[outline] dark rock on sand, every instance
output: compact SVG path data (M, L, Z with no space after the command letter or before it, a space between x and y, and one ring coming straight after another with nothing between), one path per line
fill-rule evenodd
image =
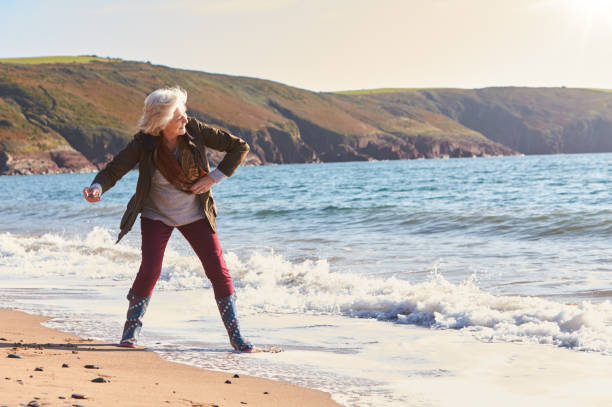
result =
M230 384L233 383L229 380L226 380L225 383L226 384Z
M33 370L35 371L39 371L41 372L45 370L41 367L37 367Z
M26 405L29 407L40 407L40 403L38 401L34 400L32 401L31 401Z
M83 366L87 369L99 369L99 366L95 365L88 364L88 365Z
M99 378L95 378L91 380L92 382L97 383L106 383L110 382L106 379L102 377L97 377Z
M23 358L20 355L12 353L13 354L8 354L8 356L6 357L11 358L19 358L17 359Z
M68 368L69 366L69 364L65 363L63 365L62 363L62 368Z
M235 374L234 373L233 378L239 378L241 377L237 374Z
M71 396L72 398L77 399L87 399L87 396L82 394L74 393Z

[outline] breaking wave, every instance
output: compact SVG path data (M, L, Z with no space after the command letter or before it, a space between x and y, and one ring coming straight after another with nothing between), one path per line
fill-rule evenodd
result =
M326 260L291 263L278 254L257 252L246 256L228 251L226 259L236 285L239 289L241 305L248 312L329 314L349 317L370 318L401 324L411 324L440 329L463 330L485 341L515 341L548 344L584 351L594 351L612 355L612 302L561 303L537 297L493 295L482 290L471 279L455 285L435 270L426 282L414 283L394 277L381 277L332 272ZM25 278L53 278L84 282L101 279L126 284L134 278L140 261L140 250L125 243L114 245L114 238L108 230L96 228L83 239L70 238L54 234L23 236L6 233L0 234L0 277L5 280ZM186 255L170 247L166 251L163 270L158 289L165 290L210 289L196 255Z

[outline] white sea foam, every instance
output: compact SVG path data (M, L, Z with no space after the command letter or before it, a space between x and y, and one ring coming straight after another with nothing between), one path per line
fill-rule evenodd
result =
M245 258L234 252L228 252L225 257L235 282L239 288L241 307L245 312L294 313L324 314L377 319L403 324L413 324L442 329L453 329L467 331L484 341L516 341L551 344L568 348L612 354L612 304L608 301L595 304L587 302L567 304L534 297L496 296L483 291L472 281L455 284L448 282L439 272L433 272L429 281L414 284L394 277L386 278L345 273L333 273L325 260L293 263L274 253L255 253ZM131 281L137 271L140 259L140 250L124 243L115 245L111 234L105 229L95 229L82 240L51 234L34 237L13 235L9 233L0 234L0 276L5 279L20 278L68 277L79 280ZM177 290L207 288L211 285L203 276L202 268L195 255L185 255L169 246L166 253L163 273L157 290Z
M481 290L471 280L457 285L449 282L438 272L433 272L429 281L415 284L392 277L386 279L349 274L330 272L328 264L324 261L292 264L276 255L255 254L243 264L234 256L228 256L240 277L241 297L253 308L274 312L298 312L327 313L394 321L401 324L413 324L445 329L460 329L469 331L481 339L489 341L520 341L551 344L564 347L612 354L612 304L608 301L596 304L585 302L574 304L566 304L533 297L509 296L495 296Z

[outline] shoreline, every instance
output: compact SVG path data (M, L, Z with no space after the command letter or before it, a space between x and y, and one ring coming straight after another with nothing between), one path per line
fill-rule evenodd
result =
M259 406L306 406L337 407L342 406L333 401L328 393L283 382L242 375L236 377L231 373L212 371L165 360L155 353L142 348L131 349L121 348L113 344L81 338L75 335L42 326L49 318L14 310L0 309L0 369L3 373L0 378L0 406L38 405L67 406L78 404L85 406L113 406L120 407L148 405L219 407L252 405ZM108 381L100 383L91 382L98 377ZM80 394L88 397L81 400L71 396ZM84 365L95 365L99 369L87 369ZM14 353L21 358L8 357Z
M539 154L524 154L518 152L514 154L488 154L465 156L453 156L446 154L408 158L390 159L379 159L357 160L323 161L297 162L282 162L278 163L272 162L263 162L258 158L249 160L240 166L248 167L286 165L319 164L353 163L358 162L401 161L435 160L458 159L488 158L511 157L523 157L529 155L541 155ZM0 176L19 176L42 175L71 174L97 173L108 163L100 164L90 164L97 168L91 169L85 167L81 168L59 167L56 169L43 168L42 170L36 170L29 167L25 170L17 169L8 169L0 172ZM595 152L591 153L558 153L540 154L543 155L562 155L591 154L607 154L611 152ZM216 167L217 163L209 159L212 168ZM132 171L137 171L137 169L133 169Z

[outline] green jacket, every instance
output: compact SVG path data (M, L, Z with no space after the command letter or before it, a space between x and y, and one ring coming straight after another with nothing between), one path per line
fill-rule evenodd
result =
M138 164L139 174L135 193L130 200L122 217L117 242L130 231L150 191L152 177L156 169L157 145L157 137L139 131L134 137L130 143L120 152L98 173L92 183L100 183L103 193L110 189L121 178ZM249 148L248 144L243 140L222 130L213 128L195 119L190 117L186 126L187 132L179 143L179 148L189 148L194 150L201 166L205 171L210 172L210 168L206 154L207 147L227 153L217 167L226 176L231 176L247 155ZM216 232L216 219L217 211L211 190L198 195L206 217L212 229Z

